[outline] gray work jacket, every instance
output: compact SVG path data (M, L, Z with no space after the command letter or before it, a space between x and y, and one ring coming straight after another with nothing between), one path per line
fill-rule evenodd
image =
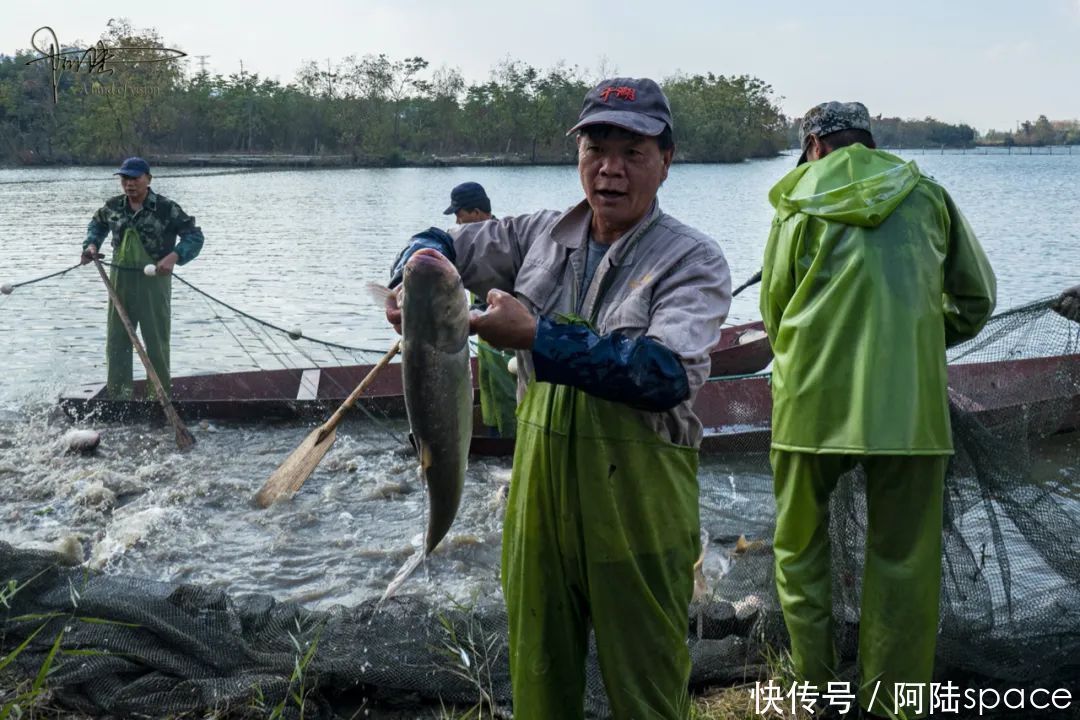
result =
M592 211L585 200L564 212L548 211L458 226L448 231L455 243L456 263L465 287L483 299L492 288L512 293L536 315L575 314L579 293L585 293L581 313L601 335L618 332L634 339L645 334L679 355L689 380L690 396L670 411L655 413L629 408L662 437L676 444L699 447L703 428L691 408L697 393L708 377L710 366L709 350L716 344L732 298L729 268L717 242L661 211L657 202L639 224L611 245L588 288L581 288ZM520 399L534 373L530 352L518 352L518 394Z

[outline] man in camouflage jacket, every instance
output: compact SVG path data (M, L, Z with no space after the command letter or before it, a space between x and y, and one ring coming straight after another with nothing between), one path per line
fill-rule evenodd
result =
M90 262L108 234L112 233L113 257L112 282L133 326L140 329L147 353L167 394L170 389L169 351L171 286L171 273L176 264L184 264L198 256L204 241L202 231L177 203L152 191L149 186L152 178L148 164L140 157L126 159L116 174L120 176L123 193L110 199L95 214L89 224L83 247L82 263ZM132 344L111 300L108 307L106 350L107 362L107 392L112 399L130 399L133 395L132 372ZM154 275L143 273L147 265L154 265Z

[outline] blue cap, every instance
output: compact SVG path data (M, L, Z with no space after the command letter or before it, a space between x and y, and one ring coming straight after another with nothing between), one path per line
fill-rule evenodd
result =
M113 175L122 175L133 178L138 177L144 174L150 174L150 168L147 162L139 157L131 157L122 162L120 169Z
M484 189L480 184L473 182L467 182L454 187L451 193L451 205L442 213L448 215L453 214L462 209L477 209L491 213L491 203Z

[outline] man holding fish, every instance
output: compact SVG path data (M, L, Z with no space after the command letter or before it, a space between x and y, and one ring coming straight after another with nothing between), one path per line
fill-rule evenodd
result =
M668 174L674 151L673 126L669 103L655 81L614 77L587 93L577 126L578 168L585 199L565 212L549 211L460 226L447 232L433 228L414 236L395 264L392 288L421 257L439 254L460 274L464 287L487 299L489 310L470 319L471 330L496 347L517 350L520 405L512 479L503 537L502 582L509 615L514 714L519 718L583 718L585 663L590 625L595 632L600 665L615 718L687 718L689 711L688 607L693 589L693 566L700 553L697 468L702 426L690 407L709 370L709 350L717 341L732 298L729 269L717 242L661 211L655 195ZM387 319L400 329L403 315L392 297L387 304Z

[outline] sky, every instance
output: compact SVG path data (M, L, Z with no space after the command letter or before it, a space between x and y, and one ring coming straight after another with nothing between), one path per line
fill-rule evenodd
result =
M156 28L167 45L193 55L188 68L195 72L202 54L211 73L232 74L241 69L290 83L303 61L336 62L347 56L384 53L394 59L422 55L435 68L443 64L460 69L468 82L485 81L496 63L508 57L545 69L562 60L595 76L605 67L623 75L663 78L676 73L752 74L770 84L784 113L796 117L823 100L861 100L876 115L938 119L971 125L982 131L1012 129L1021 121L1044 114L1053 120L1080 119L1080 0L907 0L903 2L815 3L786 0L666 2L557 0L518 4L502 0L312 0L103 2L99 0L4 1L0 37L0 54L30 47L30 37L39 26L52 26L62 44L92 45L104 31L109 18L126 17L135 28Z

